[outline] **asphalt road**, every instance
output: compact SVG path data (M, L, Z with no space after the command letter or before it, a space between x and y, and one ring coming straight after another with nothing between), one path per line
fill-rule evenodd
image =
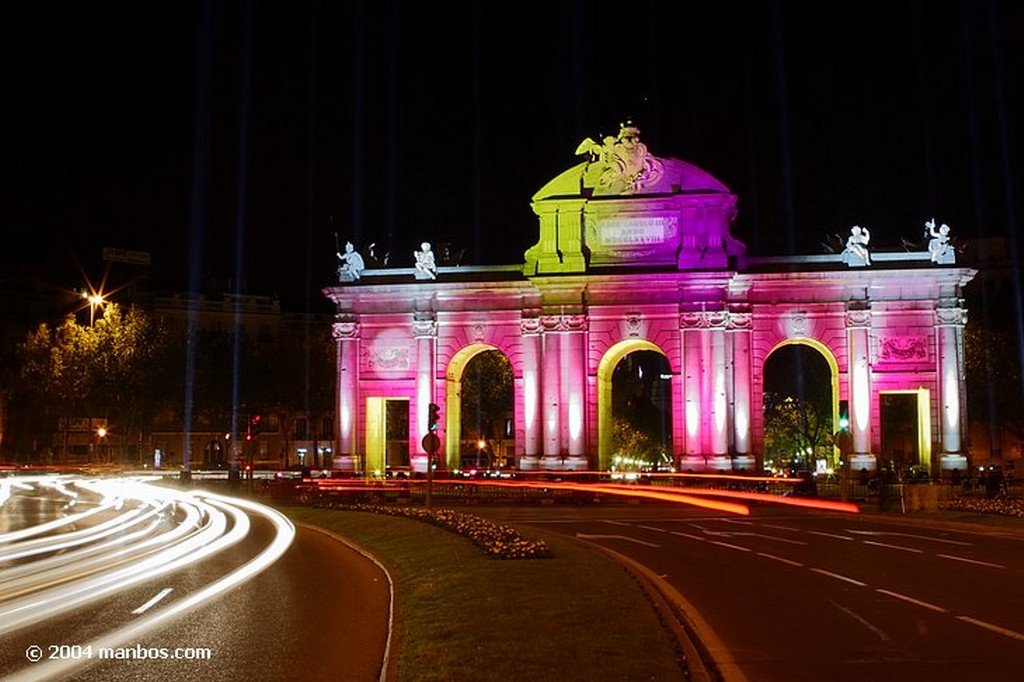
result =
M726 680L760 682L964 680L1024 680L1024 533L955 524L919 523L911 517L853 516L756 506L748 517L730 516L669 505L571 507L567 508L476 508L476 513L509 522L533 525L599 544L640 562L682 597L695 628Z
M188 555L182 565L133 583L131 573L144 571L146 559L176 542L199 536L199 530L213 524L193 518L183 511L190 503L180 502L159 517L138 523L125 521L109 536L99 530L148 508L143 502L130 500L42 534L0 541L0 675L22 679L129 680L379 680L390 635L390 584L382 569L347 545L315 529L300 527L282 555L261 571L222 590L213 590L229 576L243 576L282 539L277 522L253 509L243 508L245 519L228 514L222 537L247 525L245 536L215 553ZM33 491L18 491L2 506L6 533L15 533L51 519L102 506L102 496L82 491L73 511L60 503L54 490L40 487ZM76 537L76 533L86 533L85 543L3 561L2 555L36 542ZM77 588L120 570L113 585L99 589L104 594L79 604L70 604ZM44 613L33 622L20 625L16 614L37 609ZM47 614L45 602L66 599L69 605ZM119 564L118 550L139 548ZM142 544L151 537L160 541L143 551ZM188 526L188 532L173 538L178 529ZM41 580L22 584L32 576Z

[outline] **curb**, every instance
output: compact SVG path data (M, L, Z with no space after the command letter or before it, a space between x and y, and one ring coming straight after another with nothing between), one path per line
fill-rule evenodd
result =
M699 615L698 611L679 592L651 570L631 558L598 544L577 538L575 539L597 549L621 565L637 581L661 619L676 640L683 654L683 665L686 678L695 682L749 682L732 655L709 625Z
M389 595L388 606L388 622L386 642L378 678L378 682L386 682L386 680L397 679L397 675L395 667L396 663L391 657L392 644L394 640L395 594L394 581L385 566L371 553L340 535L322 527L303 522L292 521L295 525L302 528L320 533L344 545L374 563L387 578Z

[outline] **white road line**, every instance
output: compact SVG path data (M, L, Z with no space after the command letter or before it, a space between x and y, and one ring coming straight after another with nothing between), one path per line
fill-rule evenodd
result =
M137 615L143 613L155 605L173 591L173 588L164 588L151 599L136 609L131 612Z
M710 541L710 543L724 547L741 551L746 552L752 551L748 548L727 543L719 541Z
M853 538L846 536L831 533L816 531L808 531L809 534L830 538L835 539L846 541L852 541Z
M751 526L755 524L750 521L740 521L732 519L721 519L721 522L725 523L729 523L738 525Z
M895 592L876 587L877 592L908 602L939 613L947 613L947 609Z
M667 529L655 527L644 525L639 525L636 527L643 529L659 532L667 532Z
M757 552L758 556L766 558L796 567L804 567L805 565L801 563L787 559L774 555L761 552Z
M686 538L703 542L706 541L706 538L699 536L691 534L681 532L677 531L671 531L671 534Z
M604 520L601 520L605 523L612 524L610 525L624 526L629 527L630 525L629 523L613 520L608 519Z
M784 526L780 525L770 524L764 524L764 527L800 533L801 529L797 528Z
M994 632L1017 640L1024 641L1024 634L982 621L966 616L956 616L959 620L976 625Z
M1008 568L1004 565L975 560L963 557L959 557L954 555L938 554L939 557L952 560L983 566L1002 569Z
M576 537L583 539L595 540L602 539L614 539L627 541L642 545L656 548L660 548L660 545L640 540L622 535L598 534L589 534L577 533Z
M898 550L913 553L923 553L923 550L894 545L873 541L868 541L864 540L863 544L876 546Z
M834 606L854 619L863 625L878 636L880 640L887 642L892 639L883 631L862 617L851 610L838 604L834 601L830 600Z
M772 541L795 545L806 546L808 543L801 541L784 538L757 533L750 533L751 536L760 538Z
M811 568L810 570L832 578L856 585L862 587L867 587L866 583L838 574L823 569L815 568Z

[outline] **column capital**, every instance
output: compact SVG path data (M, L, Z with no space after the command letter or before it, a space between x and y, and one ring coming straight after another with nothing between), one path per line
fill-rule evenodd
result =
M542 330L542 323L540 317L536 316L531 316L529 317L522 317L520 320L521 333L525 335L533 335L540 334Z
M416 314L412 322L414 334L417 338L432 338L437 336L437 322L432 315L428 317Z
M539 319L541 328L546 332L573 332L586 331L588 317L584 314L558 314L556 315L542 315Z
M685 311L680 313L679 318L680 329L709 329L714 328L723 329L728 328L729 322L729 313L725 310L703 310L699 311Z
M965 327L967 320L967 313L966 309L958 307L937 307L935 311L936 313L936 325L942 327Z
M354 319L339 319L332 324L331 330L333 340L338 341L348 339L355 339L359 338L359 323Z
M849 301L846 306L846 326L848 329L865 328L870 328L872 323L871 307L869 302L863 301Z

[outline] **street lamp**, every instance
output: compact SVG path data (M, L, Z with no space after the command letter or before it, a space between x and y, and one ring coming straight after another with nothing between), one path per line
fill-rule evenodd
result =
M102 308L106 301L102 292L91 291L93 292L83 292L82 297L88 302L90 309L90 326L94 325L95 313L97 308Z

